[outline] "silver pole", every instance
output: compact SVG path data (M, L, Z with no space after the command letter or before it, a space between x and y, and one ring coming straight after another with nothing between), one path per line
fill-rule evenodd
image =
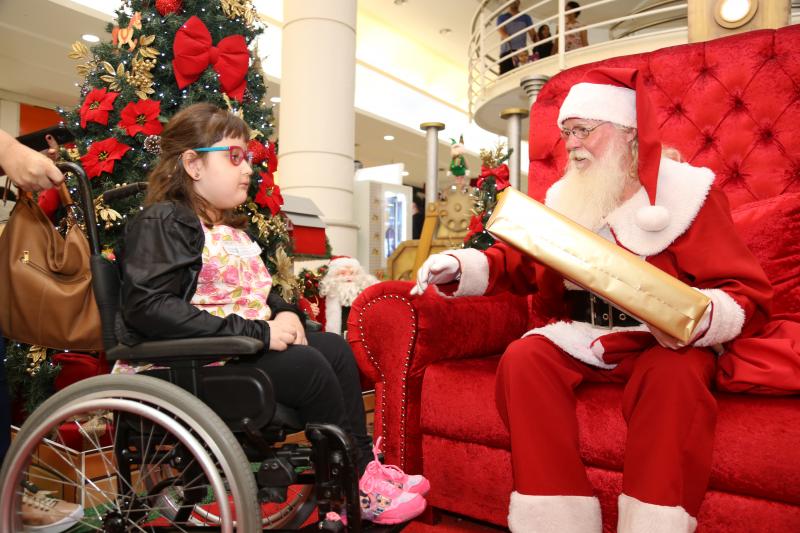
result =
M520 191L520 167L521 125L522 119L528 116L528 111L523 108L507 108L500 113L500 118L507 120L507 128L508 148L512 150L511 155L508 161L510 185Z
M445 128L445 124L438 122L428 122L420 124L420 129L426 131L427 151L427 163L426 184L425 188L426 210L435 204L437 198L438 182L438 137L437 132Z

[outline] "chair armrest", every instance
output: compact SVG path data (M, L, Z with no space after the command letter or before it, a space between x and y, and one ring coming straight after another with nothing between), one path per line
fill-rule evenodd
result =
M189 359L209 356L219 358L228 356L256 354L264 348L264 343L256 338L241 336L220 336L218 337L207 337L153 341L147 341L131 346L119 344L106 352L107 359L112 361L116 360L156 362L160 360L174 360Z
M384 452L388 462L399 465L409 472L421 472L420 433L419 429L421 385L426 366L438 361L495 355L502 352L508 344L526 331L530 321L528 297L506 294L484 297L444 298L431 289L421 296L412 297L409 293L412 282L390 281L373 285L361 293L352 304L348 322L347 335L360 369L376 387L375 432L384 436Z

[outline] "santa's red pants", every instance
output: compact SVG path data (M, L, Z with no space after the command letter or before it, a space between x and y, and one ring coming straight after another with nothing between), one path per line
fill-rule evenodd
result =
M676 351L656 346L624 360L612 371L589 366L571 357L544 337L534 335L513 342L503 355L497 371L496 398L498 409L510 433L514 487L517 492L528 495L593 495L579 452L575 389L583 382L625 383L622 409L628 428L625 452L623 492L643 502L667 506L682 506L691 516L696 516L708 483L716 417L716 402L709 390L715 363L714 354L708 349L688 348Z

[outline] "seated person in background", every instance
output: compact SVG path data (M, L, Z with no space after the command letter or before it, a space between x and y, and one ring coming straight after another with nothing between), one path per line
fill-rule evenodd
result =
M538 59L550 56L552 53L554 41L548 41L534 47L534 57ZM551 37L549 26L545 24L539 27L538 32L538 40L541 41L550 37Z
M383 524L405 521L424 511L427 480L387 468L371 460L372 442L367 432L358 370L349 345L341 336L330 333L305 333L303 314L271 290L272 279L260 256L261 248L243 231L248 219L235 209L246 200L252 171L246 147L251 134L244 120L207 102L189 106L173 116L161 134L161 157L150 175L144 210L129 224L122 253L122 321L118 321L119 337L126 345L148 340L213 336L248 336L264 341L264 353L236 359L227 363L261 368L271 377L277 401L298 411L304 423L327 423L339 426L352 437L359 454L358 459L363 517Z
M588 45L587 30L583 30L578 32L572 33L566 36L565 45L565 51L571 51ZM566 16L565 32L571 30L581 27L581 23L577 21L580 11L576 11L567 15ZM566 10L571 10L579 8L580 4L574 1L571 1L566 4Z
M510 36L514 35L526 28L531 28L527 31L515 36L501 45L500 52L501 60L499 64L501 75L515 68L521 62L527 62L527 58L523 61L517 56L517 52L527 48L527 37L530 36L531 42L535 42L537 38L531 17L526 14L519 15L520 1L516 0L509 5L508 11L499 15L497 21L498 31L503 41Z
M650 325L643 324L513 248L499 242L483 252L471 248L430 256L418 271L416 294L432 283L456 297L508 291L525 294L537 292L550 321L509 344L500 361L496 378L496 405L510 435L513 482L508 523L513 533L602 533L601 508L581 461L575 392L582 382L625 383L621 409L627 425L622 491L618 499L620 533L692 533L698 524L696 518L709 481L717 407L710 389L719 345L757 332L769 318L772 289L758 261L735 233L725 194L713 186L714 172L671 159L660 143L657 118L642 87L641 74L632 68L601 68L589 72L583 82L573 85L561 107L557 121L570 159L564 176L547 191L545 204L606 239L644 258L648 262L707 295L712 301L689 343L683 344Z

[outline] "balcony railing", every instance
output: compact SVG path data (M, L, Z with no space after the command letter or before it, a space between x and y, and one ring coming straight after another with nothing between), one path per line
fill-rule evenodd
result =
M598 0L590 3L582 2L579 8L566 9L567 0L541 0L521 9L519 13L497 24L498 17L507 11L513 0L503 1L497 8L497 0L483 0L472 19L469 47L469 77L468 94L470 117L474 116L477 106L498 82L508 77L522 77L521 69L527 74L551 74L581 63L574 58L582 57L584 62L600 58L579 52L575 49L567 51L566 46L570 36L587 32L589 43L583 52L606 47L615 51L609 55L620 55L620 46L609 46L647 37L648 42L658 42L658 37L687 31L687 2L683 0ZM519 36L526 40L526 46L512 54L519 59L532 58L507 72L500 74L500 63L511 56L503 56L501 50ZM534 21L533 25L502 36L499 30L504 29L526 13ZM533 42L527 37L530 29L538 30L542 25L548 25L552 35ZM547 58L535 58L534 48L547 43L553 43L551 56ZM567 23L573 13L578 15L578 25L572 24L567 30Z

